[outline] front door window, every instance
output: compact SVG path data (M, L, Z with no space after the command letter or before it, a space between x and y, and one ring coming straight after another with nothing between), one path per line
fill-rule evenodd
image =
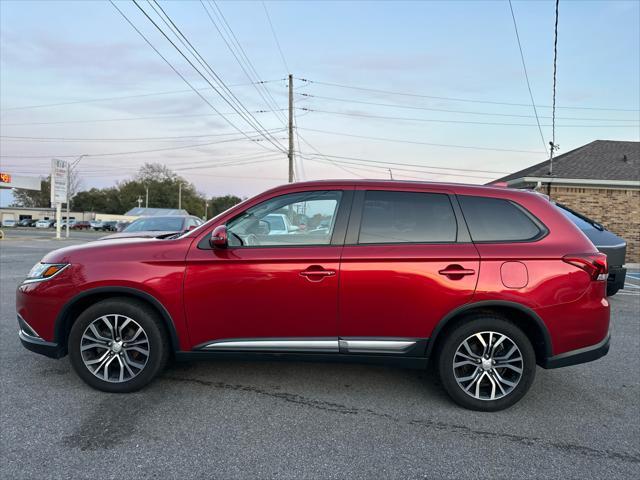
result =
M330 244L342 191L316 191L288 194L273 198L248 209L244 213L227 223L227 228L230 247L280 246L318 246Z

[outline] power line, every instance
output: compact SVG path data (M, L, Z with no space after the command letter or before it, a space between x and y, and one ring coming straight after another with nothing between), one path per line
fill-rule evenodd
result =
M268 134L264 133L266 129L249 111L202 56L171 18L155 0L147 2L165 24L182 44L202 67L211 74L220 89L225 90L229 98L222 93L211 82L207 76L202 73L184 53L169 37L165 32L149 15L139 4L137 0L133 0L134 4L189 64L214 90L229 106L241 116L241 118L279 150L285 152L284 148L275 138L270 138ZM160 14L153 4L155 4L163 15Z
M418 141L399 139L380 137L367 136L351 134L340 132L331 131L307 128L300 128L303 130L334 135L382 141L397 143L413 144L430 146L434 147L455 148L475 150L504 152L537 154L538 155L544 152L529 150L508 149L500 148L495 148L475 146L458 145L450 144L433 143Z
M130 155L146 153L152 153L166 151L195 148L199 147L245 140L245 138L234 138L236 139L231 139L214 142L186 145L156 149L140 150L135 151L115 152L102 153L82 154L88 157L100 157L109 156ZM81 154L76 154L54 155L50 154L48 155L0 155L0 158L53 158L58 157L62 158L77 157ZM260 139L257 135L255 138L247 137L251 140Z
M218 4L214 0L213 4L224 24L227 28L234 40L238 48L256 79L261 78L245 51L235 33L231 27ZM269 89L264 84L259 82L259 84L272 102L270 107L276 111L281 112L276 101L273 97ZM283 125L287 125L287 119L284 114L280 113L280 117ZM208 0L209 5L211 5L211 0Z
M534 116L530 115L472 111L447 109L426 107L422 106L393 104L384 103L326 96L304 93L295 93L297 95L308 98L316 98L326 100L350 103L405 109L431 111L462 114L521 118L537 118ZM556 117L557 119L568 120L593 121L610 121L633 122L637 122L637 119L586 118L576 117ZM539 116L539 118L551 119L553 117L547 116Z
M302 78L296 78L303 82L316 83L314 84L343 88L384 94L423 98L452 101L486 104L526 107L531 107L531 104L492 101L473 99L437 96L385 90L366 87L360 87L349 85L313 80ZM596 107L576 106L572 107L566 106L557 106L556 108L568 109L587 110L618 111L636 112L640 111L639 109L631 109L604 107ZM538 105L538 108L553 108L550 106Z
M232 115L237 115L237 112L216 112L218 113L194 114L170 114L154 116L132 117L127 117L100 119L88 119L64 121L44 122L7 123L0 124L0 126L27 126L50 125L72 124L81 123L91 123L114 122L130 121L149 120L161 119L182 118L187 118ZM252 112L256 114L269 113L272 110L257 110Z
M218 134L205 134L197 135L175 136L151 137L147 137L99 138L73 137L44 137L22 136L0 136L1 139L10 140L18 140L62 142L82 142L86 141L107 142L121 142L132 141L136 142L141 141L160 141L164 140L168 141L185 140L196 138L216 137L234 135L239 135L236 133L220 133ZM270 131L274 133L283 131L285 129L274 129Z
M386 165L393 165L409 167L425 168L435 170L464 172L481 173L504 175L511 172L465 168L445 167L431 165L415 164L403 162L383 161L359 157L355 157L335 155L329 155L317 153L322 156L336 159L357 161L381 164Z
M496 177L491 177L475 175L464 174L445 172L440 171L438 172L423 170L408 169L401 165L405 164L396 164L397 166L393 167L393 170L406 171L417 173L450 176L465 178L471 178L487 180L491 179ZM344 163L354 165L358 165L362 166L362 164L348 161L344 160L339 160L339 163ZM372 166L372 168L380 168L384 170L389 170L389 166L384 166L376 167ZM388 163L386 162L374 162L377 163ZM373 162L375 161L369 160L366 162ZM393 163L389 163L389 165L394 165Z
M192 93L192 89L184 89L180 90L175 90L141 94L128 95L122 96L106 97L53 103L34 105L11 107L0 110L0 113L8 111L13 111L31 109L35 109L88 103L95 103L109 101L116 101L128 99L149 97L156 96L170 95L188 93ZM278 79L266 80L262 80L256 83L265 84L272 83L284 80L280 78ZM231 87L248 86L253 84L251 83L238 83L229 85ZM210 90L212 89L209 87L198 89L199 91Z
M176 69L169 61L148 39L129 19L116 5L113 0L109 0L112 5L120 14L125 20L143 39L163 60L196 94L230 125L236 130L249 138L247 134L240 129L223 114L210 102L187 80L185 76ZM193 67L195 70L195 66L182 54L178 48L150 18L139 6L134 0L134 2L139 9L153 22L156 27L182 55ZM203 76L212 88L217 91L213 85ZM271 150L264 145L261 145L264 149Z
M280 122L286 125L286 119L283 114L279 112L277 104L266 87L255 80L256 77L259 81L259 76L256 70L226 19L217 4L214 5L227 28L227 32L232 43L235 40L234 46L244 61L240 59L227 39L211 15L203 0L199 0L210 21L226 45L228 49L234 57L245 75L252 83L256 91L273 112ZM245 63L255 77L253 79L245 67ZM266 93L270 100L265 97L263 91ZM258 86L262 86L262 91ZM215 10L212 11L216 14Z
M306 111L345 116L353 116L358 117L379 119L403 121L426 122L436 123L455 124L487 125L490 126L511 126L528 127L537 126L534 124L509 123L505 122L486 122L457 120L435 119L430 119L411 117L402 117L367 114L355 112L342 112L314 109L304 107L300 109ZM561 125L557 127L568 128L638 128L638 125ZM550 125L542 125L545 126L552 126Z
M281 57L282 61L287 73L291 72L285 58L284 54L277 36L266 5L263 0L262 3L271 31Z
M547 152L547 148L541 126L530 83L520 39L516 21L513 9L511 0L509 0L509 4L517 41L527 86L533 109L535 116L538 129L543 146L545 152Z

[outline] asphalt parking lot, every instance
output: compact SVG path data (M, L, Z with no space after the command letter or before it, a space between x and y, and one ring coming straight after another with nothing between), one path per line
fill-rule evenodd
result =
M58 241L11 232L0 244L0 302L1 458L0 477L7 479L32 478L417 478L640 478L640 285L640 280L630 278L628 289L611 299L613 336L610 354L597 362L556 370L538 370L535 382L527 397L508 411L490 414L465 411L450 402L430 372L364 365L225 361L176 364L144 391L127 395L104 394L85 386L72 371L67 359L53 360L28 352L18 342L14 306L15 287L31 266L47 252L60 246L87 240L86 234L72 234L76 240Z

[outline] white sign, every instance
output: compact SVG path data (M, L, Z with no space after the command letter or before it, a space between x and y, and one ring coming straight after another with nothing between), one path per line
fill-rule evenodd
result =
M68 164L66 161L57 159L52 159L51 180L51 203L52 207L67 201L68 175Z

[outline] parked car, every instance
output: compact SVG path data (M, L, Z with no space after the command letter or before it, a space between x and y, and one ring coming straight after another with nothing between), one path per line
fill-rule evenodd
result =
M161 372L170 356L180 360L243 355L248 358L283 357L397 364L423 369L433 361L445 390L454 401L467 408L485 411L505 409L521 399L533 383L536 367L557 368L595 360L608 353L610 307L606 295L607 259L580 230L547 199L534 193L493 187L393 181L318 181L280 186L235 206L199 228L178 236L91 242L51 252L35 265L18 289L16 300L20 339L26 348L58 359L68 353L74 370L90 386L108 392L129 392L142 388ZM264 224L268 214L285 214L294 225L296 211L312 212L317 221L330 223L328 231L308 231L272 236ZM572 388L579 389L579 378L573 375Z
M89 221L80 221L75 223L69 228L76 230L88 230L92 227L91 226Z
M103 221L101 226L99 230L106 231L111 231L115 232L117 229L117 222L115 221ZM96 230L98 230L98 229L97 227Z
M605 227L586 216L562 204L556 203L556 205L561 211L568 218L589 238L599 251L607 255L607 259L609 271L607 281L607 296L614 296L619 290L624 288L626 274L625 261L627 244L625 240L609 231Z
M203 224L202 220L194 216L155 216L153 217L146 217L140 218L134 221L120 232L103 237L100 239L117 239L139 237L148 238L179 233L187 231Z
M17 226L24 227L31 227L35 226L36 220L32 219L23 219L18 222Z
M97 231L102 230L103 226L103 222L99 220L91 220L90 223L91 228Z
M264 220L268 225L268 234L273 235L284 235L292 233L298 231L299 227L291 224L291 222L286 214L279 213L281 214L270 214L265 216Z
M45 219L41 219L36 222L35 227L38 228L49 228L53 226L55 222L56 221Z
M61 228L66 228L67 224L68 223L69 223L69 227L70 229L74 227L72 226L75 225L76 221L75 219L71 219L68 221L65 219L64 218L61 222Z
M117 232L121 232L132 223L128 221L118 221L116 225L116 230Z
M15 219L11 218L3 218L1 222L1 226L4 227L9 227L9 228L18 226L17 225L17 223Z

